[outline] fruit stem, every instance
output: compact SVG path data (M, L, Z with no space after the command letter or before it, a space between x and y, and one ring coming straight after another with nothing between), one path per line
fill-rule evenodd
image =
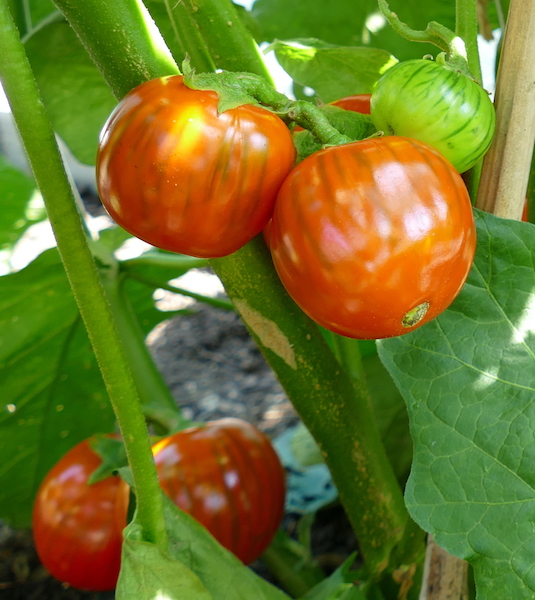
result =
M184 83L191 88L201 90L215 90L221 98L220 110L224 110L226 101L225 94L226 89L232 90L235 95L239 91L243 97L243 104L248 103L258 104L273 111L283 119L293 122L310 131L323 146L346 144L354 140L342 134L334 127L330 123L327 117L318 107L307 101L300 100L294 101L276 90L263 78L248 72L224 72L215 74L209 73L195 73L186 62L183 66ZM236 102L230 105L234 107L240 104Z
M476 0L456 0L456 30L457 38L464 42L465 50L465 54L471 74L480 84L482 80L478 42L479 23L478 25Z
M463 72L472 78L466 58L466 49L462 38L448 28L439 23L433 21L428 24L425 30L417 30L413 29L401 21L396 13L390 10L389 6L386 0L378 0L380 10L391 26L397 33L409 41L418 42L431 43L447 54L447 58L446 62L454 68Z

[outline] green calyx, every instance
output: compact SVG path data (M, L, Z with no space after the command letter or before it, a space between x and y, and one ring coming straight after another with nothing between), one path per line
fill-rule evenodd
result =
M307 101L294 101L277 91L262 77L251 73L223 71L216 73L195 73L187 61L183 62L182 68L184 76L184 83L192 89L215 91L219 97L218 112L224 112L246 104L256 106L270 111L277 115L289 124L294 123L310 131L321 145L338 145L351 142L356 140L341 133L336 127L332 125L328 118L320 108Z

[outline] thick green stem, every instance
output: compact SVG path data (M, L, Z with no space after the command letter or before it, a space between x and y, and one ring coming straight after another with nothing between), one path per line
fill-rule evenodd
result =
M75 200L63 167L63 163L34 78L6 1L0 1L0 76L37 182L43 196L64 265L101 369L106 386L124 437L125 446L132 468L136 488L139 519L145 538L165 548L167 544L159 486L151 451L147 428L141 411L136 389L87 241Z
M159 31L141 0L83 0L83 2L73 2L69 0L55 0L55 3L67 19L117 97L120 98L136 86L149 79L179 73L179 70ZM137 39L135 44L129 43L133 38Z
M265 65L263 58L255 41L241 20L234 5L228 0L182 0L183 9L180 15L189 14L189 21L196 30L200 32L214 63L217 68L230 71L238 71L245 70L243 64L247 64L246 70L261 76L271 82L271 76ZM193 62L194 67L199 71L203 70L202 66ZM194 49L188 46L184 49L191 54Z
M261 237L257 238L233 255L233 260L219 259L211 261L214 269L221 278L243 320L274 370L303 421L318 443L338 489L340 497L358 537L364 555L372 571L377 574L387 567L391 552L399 544L407 548L418 534L417 529L408 518L401 493L382 444L367 391L362 380L357 384L336 360L318 329L289 298L279 281L270 261L269 253ZM402 562L411 562L415 557L412 548L401 557Z
M192 63L198 72L211 72L215 71L217 67L213 60L205 41L199 29L191 19L187 10L182 2L176 2L169 0L165 0L166 9L176 37L184 55L188 55Z
M335 355L340 363L345 368L355 381L363 381L365 376L362 361L361 355L357 340L352 339L336 334L332 334L332 341Z

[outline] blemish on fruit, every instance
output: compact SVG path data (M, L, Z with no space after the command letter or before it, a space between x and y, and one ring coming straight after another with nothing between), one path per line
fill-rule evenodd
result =
M430 302L423 302L417 306L406 313L402 320L402 326L408 328L416 326L423 319L427 312L430 306Z

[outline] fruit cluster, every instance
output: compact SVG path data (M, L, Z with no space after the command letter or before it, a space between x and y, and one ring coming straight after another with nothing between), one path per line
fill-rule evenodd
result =
M294 166L296 155L291 133L285 123L268 109L247 104L219 113L216 92L189 89L181 76L164 77L144 83L122 99L103 130L97 164L97 179L102 202L117 223L134 235L162 249L205 258L223 257L236 251L263 230L278 275L291 297L315 322L341 335L362 339L376 339L402 335L431 320L448 307L459 292L472 265L476 246L474 219L468 192L459 173L473 166L487 151L494 131L494 108L485 91L466 75L427 59L396 64L379 80L371 97L341 99L336 106L368 114L381 136L323 148Z
M285 472L269 438L252 425L239 419L227 418L182 430L162 439L152 447L161 487L176 505L196 519L224 546L246 564L256 560L272 541L283 516L285 493ZM126 525L129 500L129 486L118 476L111 476L92 484L87 483L92 474L101 464L101 459L92 448L88 439L71 448L48 473L38 490L33 511L33 533L36 549L41 561L51 574L61 581L77 588L94 591L112 590L116 585L121 563L122 532Z

